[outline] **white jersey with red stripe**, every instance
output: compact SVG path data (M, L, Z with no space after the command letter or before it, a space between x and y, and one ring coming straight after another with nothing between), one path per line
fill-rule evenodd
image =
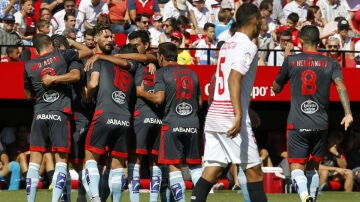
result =
M233 37L228 40L222 47L219 53L219 56L216 73L216 82L214 95L214 99L208 111L206 118L205 129L206 131L225 132L229 130L232 126L234 118L234 110L230 98L230 94L228 86L228 80L231 69L240 72L242 76L241 84L242 126L251 130L251 122L248 113L249 104L258 62L257 49L256 45L250 40L248 36L240 32L236 32Z

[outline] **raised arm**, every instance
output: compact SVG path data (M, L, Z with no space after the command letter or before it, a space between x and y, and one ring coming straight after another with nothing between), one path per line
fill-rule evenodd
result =
M81 59L86 58L92 55L93 53L93 51L84 45L71 39L68 39L69 45L74 47L74 48L78 50L79 56L78 60L79 59Z

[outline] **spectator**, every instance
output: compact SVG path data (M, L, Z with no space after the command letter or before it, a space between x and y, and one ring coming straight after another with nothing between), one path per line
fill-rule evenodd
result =
M352 170L353 172L355 184L359 189L360 183L360 157L359 159L360 151L360 132L358 128L354 128L346 138L344 142L345 142L344 151L345 149L345 155L347 163L347 168Z
M135 26L130 24L130 20L128 8L128 0L108 0L109 10L109 16L111 24L111 28L114 33L123 33L128 34L133 31L135 30ZM132 2L131 0L129 1Z
M0 36L1 34L0 40L0 44L3 45L16 45L18 46L23 45L22 41L20 37L14 29L14 27L15 19L13 15L6 15L3 19L4 28L0 28ZM1 56L5 56L7 55L6 51L6 47L1 47Z
M148 15L146 14L145 14L139 13L141 14L137 14L136 19L135 17L136 30L145 30L147 31L149 27L150 20Z
M346 19L342 18L340 18L338 22L338 33L333 36L336 37L340 40L340 49L338 50L349 51L354 51L355 49L354 40L353 42L352 37L349 36L349 31L350 27L349 23ZM354 58L354 53L352 52L346 52L348 53L344 53L349 57L349 59L353 60Z
M147 16L160 15L160 10L158 2L158 0L128 0L127 4L128 6L129 16L131 20L131 21L135 22L135 19L138 14L147 14Z
M346 0L320 0L315 4L320 7L321 12L324 18L329 22L334 21L336 17L345 17L347 21L351 22L352 18L351 12L349 12L350 9L348 4ZM359 35L360 33L358 30L357 31L351 23L350 27L353 32Z
M218 13L219 13L221 9L230 9L233 11L235 7L235 5L234 0L206 0L205 3L206 6L209 10L212 18L212 22L216 22L218 19Z
M347 163L345 157L342 153L340 146L343 139L343 133L339 131L334 131L329 134L327 143L328 143L327 149L325 152L324 158L319 167L320 186L319 191L324 190L327 186L327 182L330 180L340 181L344 181L344 192L352 192L354 182L353 179L353 174L351 170L347 168Z
M107 14L109 13L108 6L107 4L100 0L81 0L80 3L78 10L77 19L76 18L77 23L75 28L80 29L80 31L84 31L86 29L93 29L100 14Z
M349 4L350 11L353 17L352 17L354 28L358 30L359 32L360 30L360 2L357 0L347 0L348 6Z
M45 34L51 36L50 27L50 22L48 20L40 19L39 18L36 28L36 33L39 34Z
M269 29L268 32L270 33L274 30L276 29L277 25L275 21L271 18L271 15L273 11L273 7L272 2L268 0L265 0L260 3L259 9L262 17L264 17L267 21Z
M86 46L90 49L94 49L95 48L94 35L94 30L90 29L86 29L84 33L84 42Z
M273 49L274 47L274 42L271 36L272 35L268 33L268 24L266 18L262 17L261 22L261 26L259 35L258 40L258 45L259 49ZM259 51L259 58L260 56L265 63L268 59L269 51Z
M12 15L16 12L20 10L20 1L16 0L0 0L0 19L3 19L7 14Z
M197 48L207 48L211 49L212 48L216 48L216 45L217 43L215 39L215 25L211 23L206 23L204 26L204 30L206 37L200 40L196 47ZM215 64L215 58L214 51L212 50L209 51L205 50L196 50L195 56L197 59L198 64L203 64L201 65L208 64ZM208 54L210 54L210 63L208 63Z
M309 5L306 0L294 0L285 5L283 10L284 10L285 17L287 18L290 13L297 13L299 16L299 22L300 26L305 20L306 22L307 11L309 7Z
M74 33L74 40L80 43L84 43L84 38L82 32L78 29L75 28L76 22L76 17L74 12L68 12L70 13L66 13L64 17L65 30L67 30L73 33Z
M27 18L26 18L33 10L33 1L31 0L21 0L20 6L21 4L21 10L20 10L14 14L15 20L15 29L18 33L21 39L23 39L24 46L25 45L31 45L32 43L31 44L32 35L26 36L27 24Z
M7 47L6 50L7 55L1 58L1 62L19 62L20 60L20 51L18 47L16 46L9 46L11 47Z
M292 44L292 35L291 31L287 30L283 30L280 34L279 39L279 45L274 48L274 50L279 50L277 51L272 51L270 52L267 65L270 66L282 66L282 64L284 60L288 55L293 54L294 54L293 50L300 50ZM275 53L276 55L276 60L275 62L274 55Z
M230 28L230 29L227 30L223 32L218 36L217 40L220 41L226 41L233 36L236 31L237 27L236 23L233 23Z
M358 66L356 66L357 68L360 64L360 40L358 40L355 44L355 51L359 51L357 52L356 52L354 56L355 56L356 65Z
M324 28L325 25L328 21L323 17L321 12L320 7L315 5L316 6L311 6L309 7L307 12L306 21L305 20L304 25L314 25L318 27Z
M286 24L286 20L285 15L283 11L282 0L268 0L272 2L273 6L273 11L270 17L274 20L277 25L284 25ZM256 0L256 4L259 6L263 0Z
M171 17L173 17L176 19L181 15L183 15L189 18L193 24L196 20L196 19L192 10L193 9L193 5L189 2L186 0L170 0L169 2L164 5L163 14L163 19L165 20Z
M205 0L193 0L193 5L195 6L190 9L194 12L194 15L196 20L192 22L194 28L197 33L201 33L203 28L204 28L205 23L212 22L210 11L205 6Z
M174 30L178 30L178 27L176 18L172 17L167 19L166 20L163 25L164 27L164 33L160 35L159 43L168 42L170 42L170 35Z
M272 33L273 37L273 40L277 42L277 37L283 30L287 30L291 31L292 35L292 42L294 46L301 47L300 40L298 36L299 31L296 27L299 20L299 17L297 13L290 13L287 18L287 25L285 26L281 26L275 30L276 31Z
M177 63L180 65L189 65L193 64L192 58L190 54L187 50L182 50L178 49L178 50ZM178 48L179 48L182 43L183 39L183 36L180 31L173 31L171 34L171 43L175 44L177 47Z
M188 18L182 15L180 16L179 16L177 20L177 24L178 30L182 33L183 37L183 42L180 47L181 48L188 48L190 45L190 40L191 34L195 34L195 31L192 29L190 27Z
M151 44L150 42L150 46L154 48L158 47L160 38L160 36L163 32L162 27L162 16L160 15L153 15L152 18L152 24L153 26L149 29Z
M53 28L55 34L61 34L64 30L65 28L64 17L66 13L75 13L75 17L77 14L77 13L75 10L75 0L64 0L64 9L61 10L55 13L51 19L51 24Z
M336 60L337 60L342 67L355 67L355 61L349 58L350 57L346 54L342 52L339 52L340 46L340 42L339 38L335 37L329 37L326 43L326 50L331 51L326 53L327 56ZM343 64L343 58L345 57L345 61ZM345 54L345 56L343 55Z
M215 22L215 38L217 39L220 34L224 31L228 30L234 22L231 17L231 15L230 13L225 10L227 9L222 9L218 14L218 21Z

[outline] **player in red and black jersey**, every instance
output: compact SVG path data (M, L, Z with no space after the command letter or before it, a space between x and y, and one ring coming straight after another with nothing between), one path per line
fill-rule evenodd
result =
M302 201L311 202L316 200L319 183L319 177L317 171L319 167L319 163L322 159L325 152L328 129L328 113L330 89L331 83L334 83L337 90L344 109L345 115L341 122L347 130L350 125L353 121L348 95L343 79L341 69L337 61L328 58L317 52L317 46L320 41L318 27L309 25L303 27L299 34L300 39L304 52L286 58L278 75L273 84L273 91L279 94L288 80L290 80L291 98L291 106L288 118L287 146L288 150L288 160L290 164L291 176L293 182ZM312 170L306 170L306 177L304 173L306 163L309 166L310 162L313 166ZM311 160L308 159L311 154Z
M79 45L80 49L79 51L68 50L62 51L54 49L51 39L46 35L39 34L34 36L33 43L40 56L26 63L25 67L24 78L25 94L27 99L31 99L35 96L34 116L30 136L30 158L29 169L27 175L27 191L28 201L35 201L39 176L39 169L42 158L42 154L49 145L55 154L55 159L56 163L53 181L54 186L53 191L53 200L59 200L66 180L67 160L67 155L70 151L70 131L69 116L71 113L71 90L67 83L79 80L79 71L69 71L68 68L71 62L93 54L90 50L84 46ZM47 141L50 140L50 145Z
M156 104L165 104L164 116L161 130L159 154L159 164L169 164L170 187L175 201L185 200L185 187L182 175L180 170L184 160L190 166L193 184L195 184L201 175L201 159L199 137L199 121L197 113L199 108L202 104L201 92L198 79L196 75L191 69L177 64L177 49L174 44L167 42L159 45L159 51L157 57L159 63L162 68L156 72L155 93L145 92L144 85L138 86L137 91L138 96L146 99Z

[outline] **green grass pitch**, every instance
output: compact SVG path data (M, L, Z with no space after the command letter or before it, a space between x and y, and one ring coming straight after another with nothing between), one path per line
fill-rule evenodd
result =
M355 192L349 193L331 191L331 192L321 192L317 201L318 202L353 202L360 201L360 192ZM242 195L237 193L236 191L215 191L215 194L209 194L207 201L212 202L244 202ZM8 191L2 190L0 193L0 201L7 202L26 202L26 195L25 190L13 191ZM301 202L297 194L268 194L268 202ZM47 190L39 190L38 193L36 202L47 202L51 201L51 191ZM140 200L145 202L149 201L149 193L140 193ZM129 202L129 193L124 193L122 202ZM76 190L73 190L72 195L72 201L76 202L76 198L77 194ZM190 201L191 191L187 191L186 194L187 201ZM109 198L107 201L111 201Z

